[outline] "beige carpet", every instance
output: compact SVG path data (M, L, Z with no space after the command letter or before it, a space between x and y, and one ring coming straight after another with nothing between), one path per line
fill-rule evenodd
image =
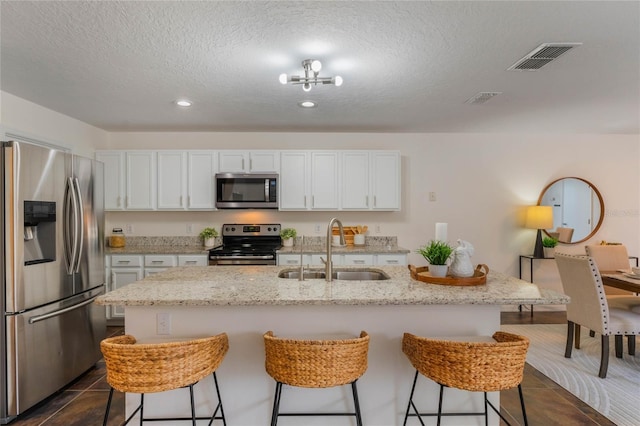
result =
M566 335L566 325L552 324L554 325L504 325L500 327L505 331L528 336L531 342L527 357L528 363L619 426L640 426L640 341L637 342L636 356L628 355L626 337L624 341L625 352L622 359L615 358L613 336L610 342L610 357L607 378L603 379L598 377L600 354L600 337L590 338L587 330L583 328L580 350L573 349L571 358L564 358Z

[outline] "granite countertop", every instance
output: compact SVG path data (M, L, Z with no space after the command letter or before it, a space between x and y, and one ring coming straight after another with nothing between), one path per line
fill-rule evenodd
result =
M126 246L121 248L105 247L105 255L130 254L165 254L169 255L173 254L180 255L207 255L210 247L204 247L201 243L200 245L188 246L171 246L167 245L147 246Z
M336 280L329 282L319 279L298 280L278 278L279 271L290 268L279 266L190 266L173 268L107 293L95 301L102 305L148 306L245 306L268 305L442 305L565 304L569 302L568 296L550 290L540 289L534 284L497 272L489 272L487 285L473 286L448 286L429 284L411 279L408 267L396 266L385 266L373 268L388 273L391 279L380 281L356 281ZM336 269L363 269L352 267L340 267Z

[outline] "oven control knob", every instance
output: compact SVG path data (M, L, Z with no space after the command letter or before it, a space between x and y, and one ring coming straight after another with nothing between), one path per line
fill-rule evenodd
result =
M232 227L231 230L234 231L236 230L235 227Z

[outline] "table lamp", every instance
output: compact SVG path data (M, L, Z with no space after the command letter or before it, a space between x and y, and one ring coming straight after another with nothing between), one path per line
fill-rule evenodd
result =
M532 229L537 229L537 236L533 256L537 258L544 258L544 251L542 243L542 229L549 229L553 227L553 211L551 206L531 206L527 208L525 227Z

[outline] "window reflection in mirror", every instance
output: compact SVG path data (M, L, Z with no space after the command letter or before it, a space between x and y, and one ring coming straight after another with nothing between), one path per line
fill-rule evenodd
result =
M601 194L594 185L583 179L575 177L565 177L552 182L542 191L538 201L538 205L553 206L554 228L545 230L548 235L557 239L562 243L569 244L574 244L582 242L593 236L601 225L604 215L604 205Z

